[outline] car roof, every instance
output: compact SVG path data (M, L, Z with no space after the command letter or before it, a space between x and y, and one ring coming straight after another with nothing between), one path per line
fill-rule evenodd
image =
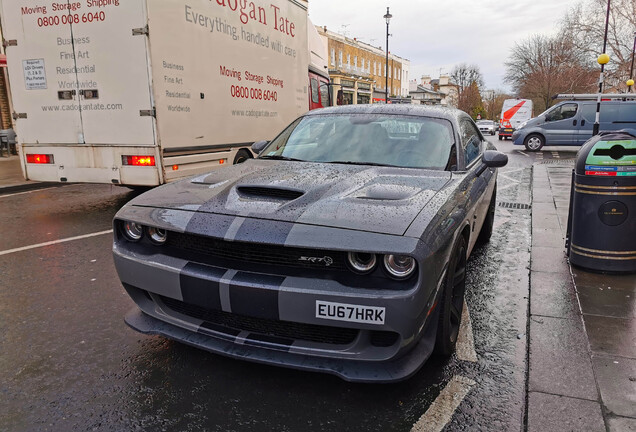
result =
M401 104L360 104L358 105L348 105L317 109L308 112L306 116L333 114L377 114L400 115L406 115L447 119L453 122L457 122L460 118L469 117L465 112L458 109L446 107L417 105Z

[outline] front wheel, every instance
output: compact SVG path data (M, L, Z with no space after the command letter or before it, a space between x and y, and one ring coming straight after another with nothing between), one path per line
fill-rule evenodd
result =
M541 135L535 134L531 134L525 139L524 144L525 148L529 151L534 152L539 151L545 144L545 139Z
M439 307L441 308L439 316L439 320L434 350L436 354L446 357L450 356L455 350L459 332L464 301L466 277L466 264L467 258L466 239L460 234L453 249L445 278L442 297Z
M478 237L477 242L481 245L485 244L489 241L491 237L493 232L494 222L496 207L496 192L497 186L495 183L495 186L488 209L486 216Z
M503 138L500 134L498 137L498 138L500 141L504 139Z

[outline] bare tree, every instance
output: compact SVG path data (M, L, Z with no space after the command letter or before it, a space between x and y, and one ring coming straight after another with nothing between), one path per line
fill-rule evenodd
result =
M464 90L470 86L474 81L480 89L484 87L484 81L482 73L477 65L470 65L463 63L455 66L450 73L450 76L453 82L458 85L460 97Z
M612 60L605 66L606 84L619 90L625 90L624 83L629 76L629 70L636 26L636 0L611 0L607 45L607 52ZM561 29L562 37L572 41L572 48L585 57L586 61L598 70L596 59L602 52L604 36L605 20L607 9L607 0L585 0L570 9L561 22Z
M560 93L574 93L593 92L598 75L590 65L582 57L580 51L574 49L571 41L564 37L560 36L552 38L540 35L535 35L520 43L516 43L507 62L504 80L514 88L518 96L532 99L538 111L548 109L553 103L553 95Z
M486 115L488 119L498 120L498 118L501 112L504 100L507 99L512 98L512 96L503 92L500 90L496 90L491 92L490 92L487 98L482 98Z

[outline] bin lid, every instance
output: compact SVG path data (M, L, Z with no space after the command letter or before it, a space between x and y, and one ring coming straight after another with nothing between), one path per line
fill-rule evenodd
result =
M602 132L588 140L579 151L577 155L576 168L576 173L593 176L632 176L636 177L636 136L626 132L620 131L615 132Z

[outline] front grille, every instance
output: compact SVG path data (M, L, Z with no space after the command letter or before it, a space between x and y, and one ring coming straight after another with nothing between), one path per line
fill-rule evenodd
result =
M238 242L233 242L190 234L170 232L166 245L180 250L202 254L208 257L235 260L243 262L311 269L346 270L345 253L341 252L295 248L273 245Z
M238 315L222 311L209 309L166 297L160 296L161 301L169 308L176 312L220 326L230 329L294 340L298 340L337 345L347 345L352 343L360 331L355 329L315 325L257 318Z

